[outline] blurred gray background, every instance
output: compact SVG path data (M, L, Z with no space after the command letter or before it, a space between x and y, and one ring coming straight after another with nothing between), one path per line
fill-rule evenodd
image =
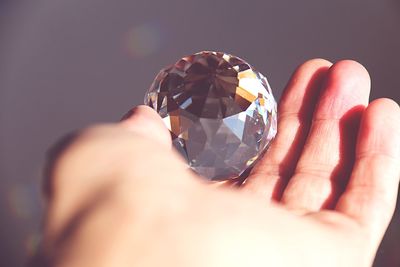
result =
M56 140L65 133L92 123L118 120L129 108L142 102L144 93L160 68L177 60L181 56L202 50L215 50L229 52L247 60L267 76L278 99L289 76L295 67L307 59L320 57L335 61L346 58L358 60L370 71L373 86L372 99L379 97L391 97L400 103L400 0L395 0L271 1L200 0L196 1L130 0L0 0L0 236L0 266L23 266L26 257L37 249L43 207L40 184L45 151ZM376 266L400 266L400 216L396 215L377 257Z

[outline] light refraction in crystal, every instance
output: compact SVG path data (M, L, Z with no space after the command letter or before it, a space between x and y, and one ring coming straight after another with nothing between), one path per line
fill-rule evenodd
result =
M174 145L195 172L211 180L219 181L237 178L259 158L275 136L277 131L277 106L266 78L242 59L225 53L205 51L181 59L173 65L161 70L155 79L145 97L145 103L157 111L164 121L171 134Z

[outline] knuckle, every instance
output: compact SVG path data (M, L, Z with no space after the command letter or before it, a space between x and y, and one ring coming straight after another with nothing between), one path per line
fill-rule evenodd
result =
M56 166L59 166L61 159L65 155L67 151L69 151L72 144L76 142L76 139L80 137L80 132L76 131L68 134L61 138L52 145L47 151L46 155L46 159L44 169L44 173L43 190L46 197L50 197L52 195L54 183L54 177L57 177L56 172Z
M89 180L96 184L111 177L115 178L128 176L135 181L141 178L149 176L149 170L155 167L151 163L155 161L163 163L169 162L172 164L163 164L161 165L176 167L176 157L171 157L171 152L166 149L162 149L153 142L144 137L131 132L123 128L110 125L96 125L70 134L63 138L50 149L47 156L47 164L45 165L44 190L45 196L50 198L58 191L67 187L72 187L72 183L86 185ZM171 171L165 167L166 171Z
M106 135L112 136L116 136L115 130L113 134L110 126L102 125L95 125L68 134L57 141L47 152L44 173L43 190L46 197L51 197L54 193L55 189L70 182L73 177L80 177L84 174L85 168L93 165L100 166L105 164L104 158L107 156L109 158L113 158L107 153L100 153L107 139Z

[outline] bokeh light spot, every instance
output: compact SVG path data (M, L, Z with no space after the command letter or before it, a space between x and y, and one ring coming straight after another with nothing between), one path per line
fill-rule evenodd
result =
M39 208L38 201L39 201L38 190L35 185L15 184L9 191L7 195L7 199L8 205L11 215L19 219L30 219L34 214L38 212Z
M148 24L145 24L133 27L126 35L125 42L125 46L130 56L137 58L145 57L155 53L159 50L160 46L161 38L160 33L160 29L154 25Z
M29 234L25 240L24 244L27 255L28 256L30 257L36 254L39 248L40 243L42 238L40 234L38 233L32 233L34 234Z

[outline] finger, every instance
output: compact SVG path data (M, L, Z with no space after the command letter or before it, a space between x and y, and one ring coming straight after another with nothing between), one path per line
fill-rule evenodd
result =
M149 107L144 105L140 105L132 109L122 118L121 125L132 131L147 137L163 145L170 147L171 145L171 137L169 132L160 116L153 109Z
M271 146L265 155L256 165L243 186L245 190L256 192L264 197L268 199L279 199L284 188L296 165L299 156L308 133L314 108L324 79L331 63L322 59L313 59L301 65L295 72L291 78L284 92L278 107L278 130L277 135Z
M181 160L168 149L171 147L171 140L169 132L162 120L156 112L147 106L138 106L127 113L119 124L114 124L94 126L87 129L72 133L61 139L53 148L49 150L48 159L45 170L44 188L48 201L62 203L66 203L67 207L60 208L62 214L67 216L91 194L107 183L110 172L117 171L118 165L135 160L132 157L127 155L132 152L137 139L151 142L157 149L149 147L147 153L137 151L137 155L148 161L154 160L154 153L159 154L166 149L173 155L170 157L172 166L175 158ZM92 163L88 165L89 157L91 157ZM151 157L145 156L149 154L153 153ZM119 158L126 154L126 158ZM64 218L57 215L56 218ZM82 179L77 177L85 177Z
M354 218L367 228L367 232L371 234L375 245L378 245L392 217L396 202L400 173L400 108L394 101L387 99L379 99L370 104L364 114L360 128L358 139L356 154L356 162L349 182L345 191L337 203L336 210Z
M169 206L179 209L183 202L180 198L187 194L194 188L200 188L201 185L188 170L174 151L145 136L138 132L128 130L118 124L110 124L94 126L82 131L69 143L53 162L52 170L50 178L52 195L47 204L44 239L47 248L54 255L59 255L57 249L72 244L72 248L80 243L74 243L77 230L88 217L100 207L106 205L112 214L116 209L124 212L130 216L145 207L145 215L149 211L159 212L162 207ZM154 206L156 202L162 203L158 210Z
M370 79L366 70L359 63L345 59L335 64L330 68L324 89L318 101L313 117L310 132L295 170L295 172L283 194L282 202L292 209L313 211L331 207L342 190L347 180L353 164L355 145L359 122L363 111L368 103L370 88Z

